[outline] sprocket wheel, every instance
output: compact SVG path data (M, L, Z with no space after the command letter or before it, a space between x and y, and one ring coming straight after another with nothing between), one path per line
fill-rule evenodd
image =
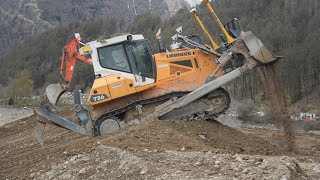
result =
M116 117L112 116L113 117L110 117L102 119L102 118L97 120L94 125L94 135L97 136L108 134L112 133L120 129L120 119Z
M222 88L218 88L218 89L210 93L207 97L208 99L211 103L211 108L207 111L206 111L208 115L215 116L217 116L223 113L229 108L231 100L230 101L229 93L225 90Z

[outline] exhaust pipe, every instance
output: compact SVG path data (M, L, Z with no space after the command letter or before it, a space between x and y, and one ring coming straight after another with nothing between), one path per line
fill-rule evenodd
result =
M166 47L165 49L161 38L161 27L156 34L156 37L159 49L160 53L168 51L166 49Z

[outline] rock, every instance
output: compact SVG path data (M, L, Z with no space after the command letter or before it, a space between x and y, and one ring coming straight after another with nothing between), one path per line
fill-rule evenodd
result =
M219 160L215 161L215 165L220 165L221 163L221 161L217 161Z
M77 159L77 155L73 156L70 158L70 161L75 161Z
M221 167L219 165L215 165L212 167L216 170L220 169Z
M68 180L73 177L72 176L71 174L70 174L63 174L61 177L61 179L68 179Z
M247 174L249 171L249 169L248 168L244 168L242 171L242 173L243 173Z
M264 158L260 157L256 159L258 160L257 161L263 162L264 160Z
M134 121L133 119L133 124L135 125L139 125L140 124L140 120L139 119L135 119Z
M211 176L217 173L216 171L212 171L208 170L207 173L207 175Z
M51 171L49 171L45 173L47 177L48 176L49 176L53 174Z
M206 138L207 140L206 135L205 135L199 134L201 135L198 135L201 139L206 140Z
M239 156L237 156L236 159L237 161L242 162L243 162L243 159Z
M247 156L241 158L244 160L249 160L249 157L245 157Z
M31 179L35 177L35 173L34 172L29 175L29 176Z
M198 161L194 163L194 166L199 166L203 164L199 161Z
M315 164L312 168L313 171L317 173L320 173L320 165L318 163L316 166Z
M82 168L79 172L81 174L85 173L86 172L86 168Z
M146 174L148 170L144 168L143 168L140 173L142 175Z
M84 161L89 161L91 159L89 157L85 157L80 160Z
M185 151L185 147L182 147L180 151L184 152Z
M304 172L302 170L300 166L295 160L292 160L288 163L286 163L287 168L292 172L290 173L294 175L292 176L298 177L302 179L308 179Z
M140 123L139 119L135 119L130 121L126 124L130 126L135 125L139 125Z

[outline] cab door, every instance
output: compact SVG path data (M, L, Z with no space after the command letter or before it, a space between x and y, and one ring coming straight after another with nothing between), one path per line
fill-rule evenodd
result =
M135 77L136 83L135 81L135 86L143 86L155 83L155 65L154 60L152 54L152 50L149 43L145 40L141 40L139 41L135 41L129 42L126 46L130 63Z

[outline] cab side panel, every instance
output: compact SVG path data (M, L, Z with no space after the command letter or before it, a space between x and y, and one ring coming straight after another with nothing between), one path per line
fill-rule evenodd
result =
M206 79L214 70L218 66L215 61L216 57L207 53L195 49L193 50L184 50L176 51L168 53L162 53L154 55L156 63L157 75L157 83L156 87L145 91L143 91L143 98L147 98L146 99L173 92L190 92L201 86L205 83ZM218 71L217 76L223 75L223 71Z
M90 95L88 100L90 105L94 106L98 104L104 103L127 95L136 93L136 90L132 79L126 78L119 75L113 74L106 76L102 78L95 79L93 86L91 90Z

